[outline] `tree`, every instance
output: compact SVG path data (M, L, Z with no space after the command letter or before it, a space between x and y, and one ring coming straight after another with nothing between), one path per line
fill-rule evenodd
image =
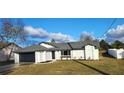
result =
M80 39L80 41L88 41L86 40L92 41L93 39L93 37L89 34L81 34Z
M107 50L112 47L104 40L101 40L100 43L100 48L104 50Z
M121 42L117 40L115 41L111 44L112 48L118 48L116 49L123 48L123 46L124 44Z
M10 19L6 18L1 20L0 36L0 40L3 42L11 43L10 42L18 43L26 41L26 34L24 30L24 23L20 20L14 19ZM8 59L9 60L13 49L11 49Z
M53 39L50 40L52 41L50 42L55 43L55 40Z

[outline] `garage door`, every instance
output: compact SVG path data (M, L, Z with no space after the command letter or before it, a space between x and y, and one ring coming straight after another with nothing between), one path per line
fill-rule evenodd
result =
M21 53L19 57L20 58L20 62L35 62L35 53L34 52L32 53Z

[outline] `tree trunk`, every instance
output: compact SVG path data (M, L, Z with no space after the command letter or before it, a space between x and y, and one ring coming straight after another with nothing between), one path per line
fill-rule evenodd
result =
M7 62L8 61L10 61L11 55L13 51L14 45L13 43L12 46L12 47L8 56Z

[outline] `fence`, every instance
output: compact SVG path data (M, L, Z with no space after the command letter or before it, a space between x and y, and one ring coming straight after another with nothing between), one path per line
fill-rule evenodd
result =
M108 52L108 54L118 59L120 59L124 58L124 49L109 49Z

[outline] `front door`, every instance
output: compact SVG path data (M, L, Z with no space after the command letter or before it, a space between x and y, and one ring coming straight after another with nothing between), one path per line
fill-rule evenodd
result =
M55 51L52 51L52 59L55 59Z

